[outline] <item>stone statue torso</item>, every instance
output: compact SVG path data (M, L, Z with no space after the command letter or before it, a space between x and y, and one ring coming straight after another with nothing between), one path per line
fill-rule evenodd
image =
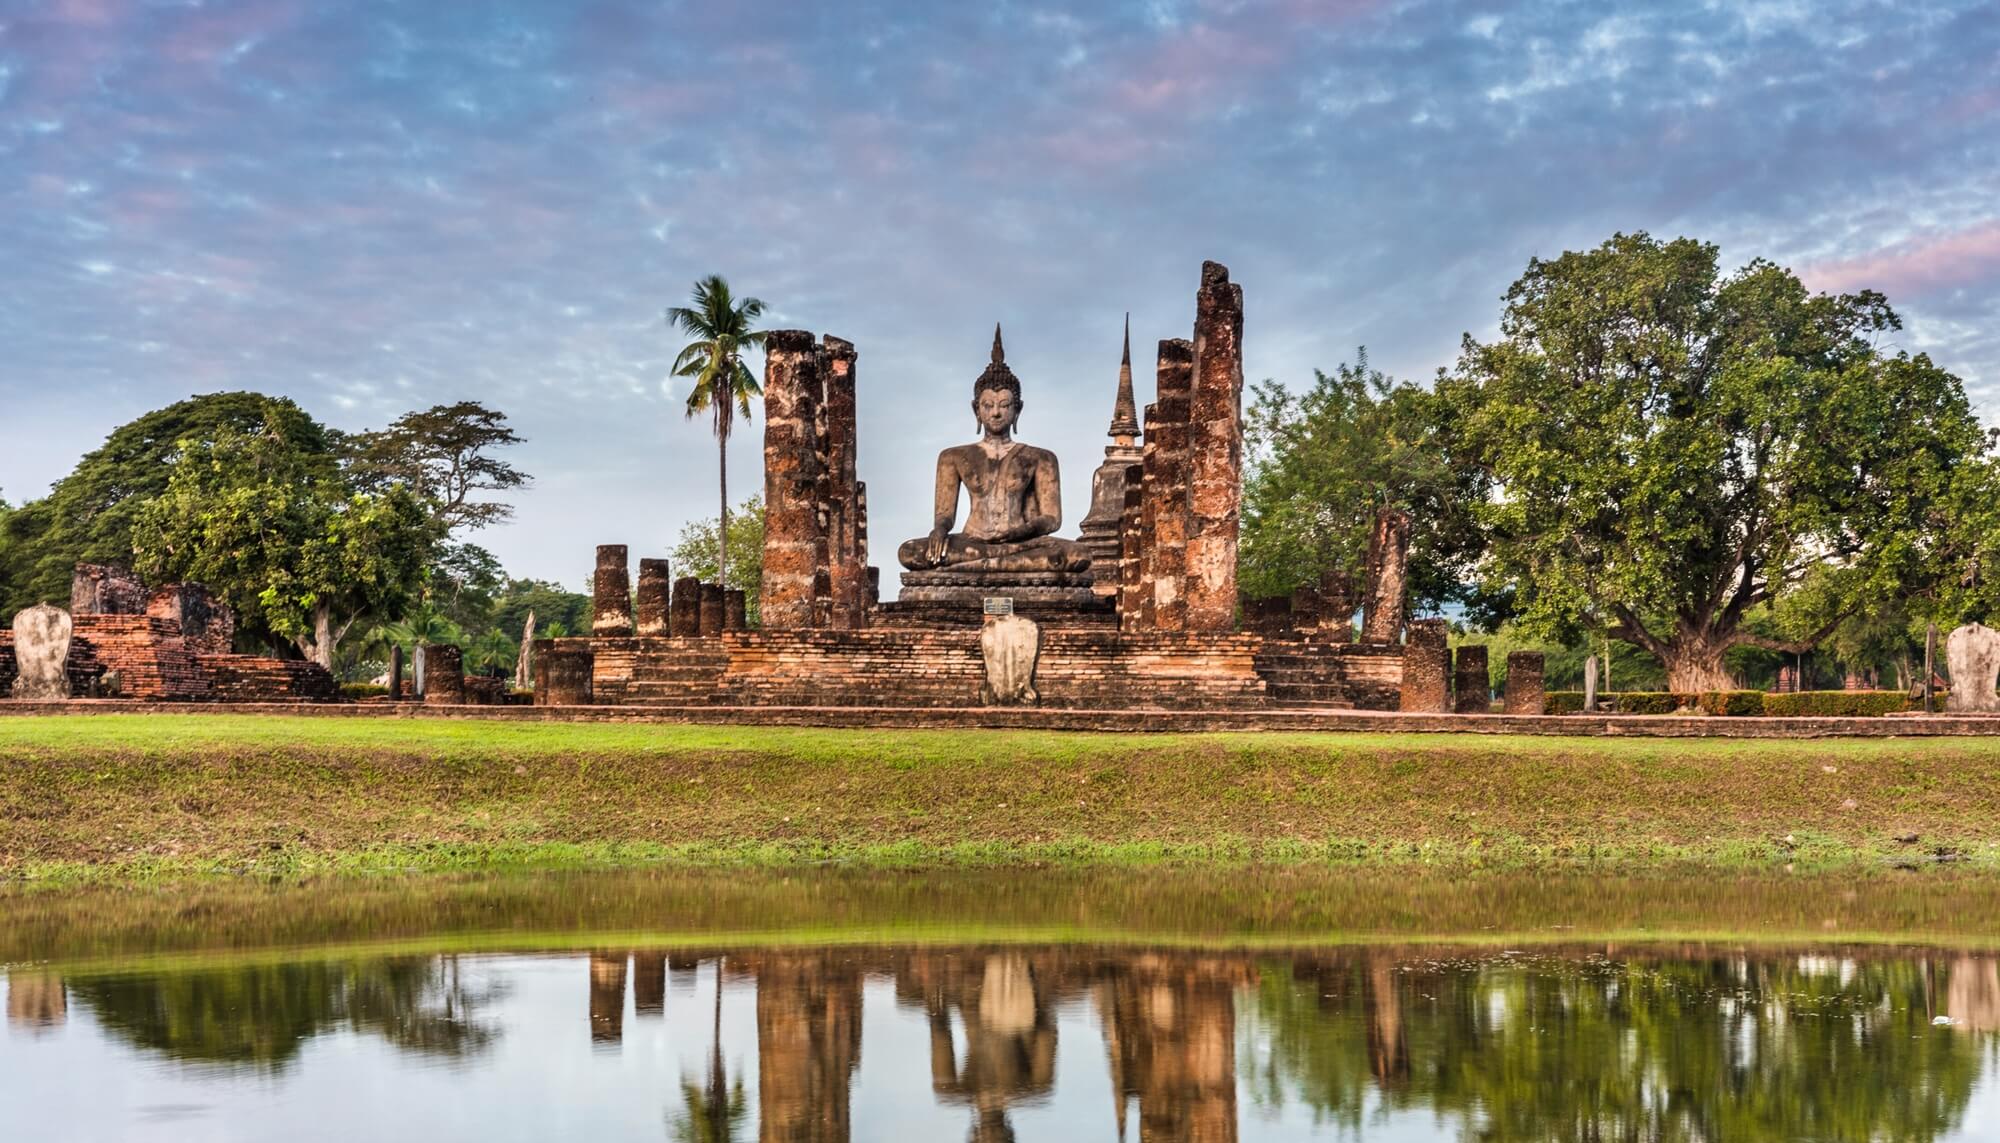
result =
M1053 453L1011 440L996 449L978 442L945 450L966 490L970 508L962 531L970 538L985 541L1000 541L1018 533L1035 513L1038 470L1042 464L1055 464Z

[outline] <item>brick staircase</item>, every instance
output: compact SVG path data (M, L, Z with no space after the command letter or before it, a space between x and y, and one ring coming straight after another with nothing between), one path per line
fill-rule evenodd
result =
M730 660L719 638L647 637L617 640L609 652L599 651L595 700L630 705L703 705L720 701L717 682Z
M1265 681L1270 706L1283 709L1317 709L1340 710L1353 708L1337 644L1317 642L1305 638L1273 639L1267 640L1253 660L1256 671Z

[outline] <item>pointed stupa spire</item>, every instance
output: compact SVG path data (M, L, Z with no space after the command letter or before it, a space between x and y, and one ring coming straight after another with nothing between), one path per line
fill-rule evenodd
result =
M1114 413L1108 433L1120 446L1131 446L1140 431L1134 398L1131 361L1129 311L1125 320L1123 348Z

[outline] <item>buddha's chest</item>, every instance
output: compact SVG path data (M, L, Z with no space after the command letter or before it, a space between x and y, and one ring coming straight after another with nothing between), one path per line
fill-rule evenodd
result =
M963 468L961 474L969 490L975 497L1015 497L1025 494L1035 481L1035 465L1032 457L1021 449L1016 449L996 458L980 449Z

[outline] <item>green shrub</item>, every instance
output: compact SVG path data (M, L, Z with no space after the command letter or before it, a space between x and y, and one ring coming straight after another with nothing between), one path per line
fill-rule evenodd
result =
M1764 691L1704 691L1698 697L1698 704L1703 711L1712 716L1757 716L1766 712Z
M341 697L351 700L356 700L374 697L386 696L388 692L387 687L379 684L369 683L351 682L341 684L339 690Z
M1766 715L1779 716L1869 717L1910 710L1909 696L1899 691L1816 691L1764 695L1763 710Z

